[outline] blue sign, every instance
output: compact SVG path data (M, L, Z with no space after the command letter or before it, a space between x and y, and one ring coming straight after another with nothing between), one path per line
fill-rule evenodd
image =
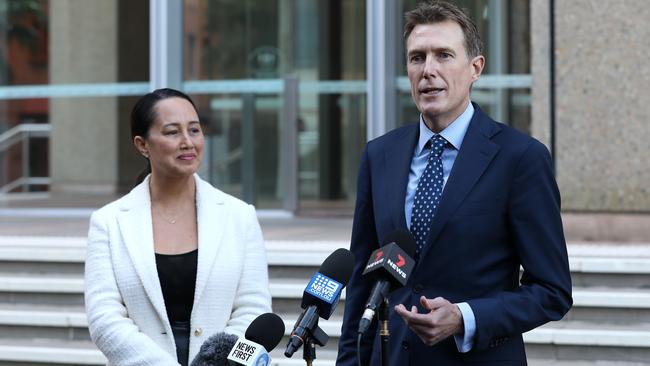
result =
M319 273L316 273L308 284L305 290L308 293L318 298L331 304L337 301L339 295L343 287L342 284L326 276Z

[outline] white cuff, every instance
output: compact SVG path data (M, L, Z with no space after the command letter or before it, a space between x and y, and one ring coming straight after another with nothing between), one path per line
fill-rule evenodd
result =
M471 308L468 303L464 302L456 304L461 312L463 318L464 328L464 332L463 336L459 335L454 335L454 339L458 350L460 353L464 353L468 352L472 349L473 345L474 337L476 330L476 322L474 314Z

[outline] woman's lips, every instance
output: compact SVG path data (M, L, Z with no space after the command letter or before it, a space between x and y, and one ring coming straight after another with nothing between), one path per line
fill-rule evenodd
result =
M178 159L187 161L192 160L196 158L196 155L192 154L184 154L179 156Z

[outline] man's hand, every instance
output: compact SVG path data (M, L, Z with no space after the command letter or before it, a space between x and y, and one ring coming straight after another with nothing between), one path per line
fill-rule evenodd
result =
M395 306L395 310L403 319L408 327L427 345L431 346L441 341L454 334L461 334L465 331L461 312L457 305L453 304L441 297L430 300L423 296L420 299L421 304L428 312L419 314L416 306L412 306L410 311L406 309L404 305L400 304Z

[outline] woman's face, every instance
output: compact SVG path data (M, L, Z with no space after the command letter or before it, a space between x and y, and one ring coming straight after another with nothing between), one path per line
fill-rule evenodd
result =
M135 145L142 154L149 157L153 174L172 177L184 177L194 174L198 169L203 156L204 137L197 113L190 102L182 98L174 97L161 100L154 107L156 118L150 128L146 139L138 135L134 140Z

